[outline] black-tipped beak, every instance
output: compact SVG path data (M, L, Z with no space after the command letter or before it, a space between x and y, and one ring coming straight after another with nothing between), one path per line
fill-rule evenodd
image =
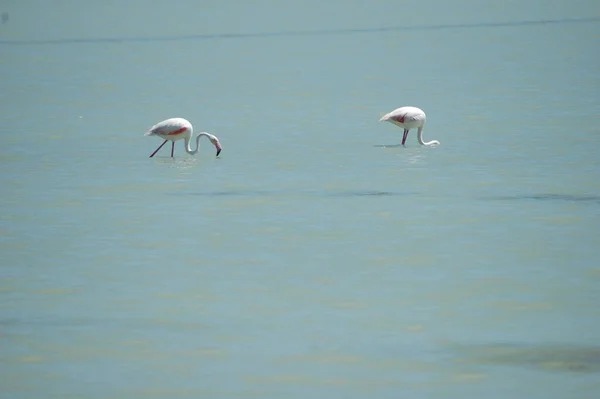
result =
M217 149L216 156L218 157L221 151L221 149Z

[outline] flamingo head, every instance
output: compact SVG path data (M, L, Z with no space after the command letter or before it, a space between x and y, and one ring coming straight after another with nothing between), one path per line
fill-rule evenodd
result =
M220 143L218 138L216 136L212 135L210 138L211 143L214 145L217 151L215 156L219 156L220 152L222 151L222 147Z

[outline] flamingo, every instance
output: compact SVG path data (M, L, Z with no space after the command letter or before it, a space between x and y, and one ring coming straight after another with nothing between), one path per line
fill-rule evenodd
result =
M439 141L435 140L424 142L422 138L422 133L426 120L426 114L420 108L409 106L403 106L405 107L398 108L382 117L379 121L387 121L404 129L404 133L402 141L402 145L404 146L409 132L412 128L418 128L417 136L418 142L422 145L430 146L431 145L440 145Z
M218 156L222 149L219 139L215 136L206 132L200 132L196 138L196 148L192 151L190 144L191 139L193 136L193 128L191 123L185 119L181 118L171 118L155 124L149 131L145 133L145 136L150 136L155 135L165 140L150 156L151 159L164 145L168 141L172 141L171 157L173 157L175 141L179 140L183 138L185 141L185 148L186 152L192 155L198 152L200 138L205 135L216 148L216 156Z

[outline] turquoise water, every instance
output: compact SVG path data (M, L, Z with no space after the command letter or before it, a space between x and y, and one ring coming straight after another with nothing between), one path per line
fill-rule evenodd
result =
M0 396L10 398L68 397L321 398L475 397L590 398L600 389L599 233L600 201L598 121L600 8L591 1L540 6L546 2L502 2L502 7L473 2L353 1L319 2L145 3L100 2L84 6L77 2L6 2L0 11L8 13L0 27L2 125L2 199L0 291ZM166 145L154 159L147 157L162 141L142 134L157 121L178 116L219 137L224 149L218 160L207 140L193 158L178 141L173 160ZM440 147L420 147L411 131L406 148L399 146L402 130L377 120L401 105L419 106L428 114L424 139L441 141Z

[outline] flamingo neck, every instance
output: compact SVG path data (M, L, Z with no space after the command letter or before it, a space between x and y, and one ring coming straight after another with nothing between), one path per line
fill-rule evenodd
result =
M422 126L418 128L417 137L419 144L427 146L432 145L437 145L441 144L438 142L440 141L434 140L428 142L424 142L422 136L423 126Z
M191 155L193 155L197 153L199 149L199 143L202 136L207 136L208 138L208 134L204 132L200 132L196 137L196 144L195 149L192 149L190 143L193 136L193 132L189 133L191 134L185 136L184 138L185 142L185 148L187 153Z

